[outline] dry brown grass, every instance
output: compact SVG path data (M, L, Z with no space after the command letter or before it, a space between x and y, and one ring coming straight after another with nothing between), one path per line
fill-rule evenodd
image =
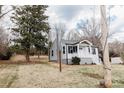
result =
M26 59L24 55L15 55L11 57L10 60L10 61L15 62L21 61L22 62L26 61Z
M62 71L60 74L59 69L59 65L56 63L48 62L47 56L41 56L41 58L37 60L37 56L33 56L32 55L31 60L36 62L35 63L25 64L1 64L0 67L0 87L22 87L20 88L29 87L50 87L48 88L55 87L69 87L80 88L89 87L87 88L94 87L99 87L99 82L103 77L103 69L102 65L66 65L62 64ZM112 68L112 75L113 87L124 87L124 79L123 81L124 75L124 65L113 65Z

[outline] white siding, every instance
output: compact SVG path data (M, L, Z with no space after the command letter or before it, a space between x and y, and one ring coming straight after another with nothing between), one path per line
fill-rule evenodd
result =
M56 39L53 43L51 48L50 49L50 60L53 61L57 60L57 53L56 49L57 51L56 41ZM53 57L52 54L52 49L53 51Z
M92 58L94 63L99 64L101 64L99 60L98 51L97 47L96 49L95 47L96 54L92 54Z
M81 58L81 60L80 64L92 64L93 62L92 58Z
M62 59L66 59L66 45L64 44L62 44L62 52L61 50ZM65 46L65 54L63 54L63 46Z
M92 48L90 46L90 51L90 53L88 48L89 48L89 47L85 47L84 48L80 50L79 48L79 56L82 60L81 64L86 64L84 63L89 64L94 63L99 64L98 50L99 49L95 48L96 54L92 54ZM83 61L84 61L84 62L83 63Z
M123 63L123 62L120 57L112 57L111 59L111 63L114 64L118 64Z

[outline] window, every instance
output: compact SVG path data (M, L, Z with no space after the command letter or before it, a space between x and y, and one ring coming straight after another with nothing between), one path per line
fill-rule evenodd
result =
M77 46L68 46L68 53L77 53Z
M68 53L72 53L73 51L72 50L72 46L68 46Z
M90 54L90 47L88 47L88 50Z
M63 46L63 54L65 54L65 46Z
M92 54L96 54L96 52L95 48L92 48Z
M52 51L52 57L53 55L53 49Z
M77 46L73 46L73 52L76 53L77 53Z

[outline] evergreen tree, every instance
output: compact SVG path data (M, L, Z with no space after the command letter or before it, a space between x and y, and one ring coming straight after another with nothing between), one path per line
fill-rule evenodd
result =
M13 40L17 43L19 43L25 52L26 53L26 57L27 61L30 61L29 57L30 51L31 46L35 46L37 49L38 50L46 45L47 41L48 34L50 27L49 29L49 25L47 21L48 20L48 16L45 15L45 12L48 6L44 5L27 5L23 6L17 6L14 13L13 12L12 20L14 24L15 22L15 28L12 28L13 34L17 37Z

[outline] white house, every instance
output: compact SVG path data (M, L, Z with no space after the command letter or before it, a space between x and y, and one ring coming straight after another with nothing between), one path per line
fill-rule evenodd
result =
M93 64L93 63L97 64L101 64L100 60L99 62L98 49L93 45L92 44L92 43L87 40L77 40L79 41L73 40L62 40L61 44L61 48L62 52L61 53L61 59L62 63L68 64L72 64L72 57L75 57L76 56L80 58L81 59L80 64ZM57 47L56 43L57 45L56 39L55 39L50 49L50 61L53 62L57 62Z

